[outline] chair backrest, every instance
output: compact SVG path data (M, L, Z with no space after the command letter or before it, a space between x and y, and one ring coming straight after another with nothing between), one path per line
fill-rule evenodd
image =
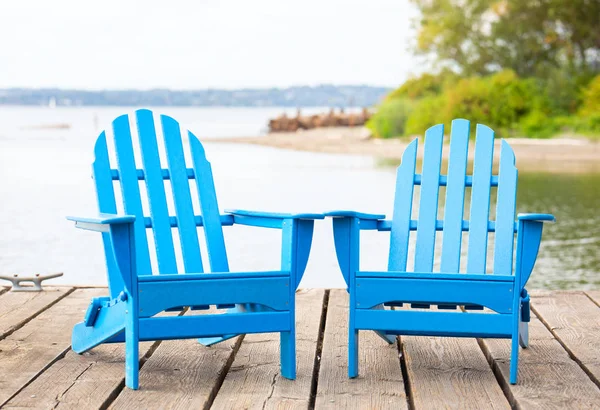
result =
M493 274L512 275L514 241L517 176L514 153L506 141L502 140L498 176L492 176L494 144L494 132L488 127L478 124L476 129L475 152L472 176L467 174L469 138L469 120L457 119L452 122L447 176L441 173L444 128L442 124L431 127L425 134L425 143L421 174L416 173L418 138L405 149L401 164L398 168L388 267L389 271L407 271L407 265L410 231L416 230L414 272L433 272L436 231L443 231L441 251L440 273L458 273L460 269L461 246L463 231L468 231L468 247L466 273L485 274L489 231L495 233ZM497 187L496 221L489 221L491 187ZM416 220L411 220L414 186L420 186L418 216ZM437 220L440 185L446 187L443 220ZM469 220L463 220L464 214L465 197L470 188Z
M197 228L203 225L211 272L229 272L228 264L220 216L210 163L206 159L204 150L198 139L189 130L184 138L178 122L164 114L159 117L163 138L158 140L153 112L146 110L139 110L134 113L137 126L137 139L132 138L129 115L120 116L112 122L114 149L117 163L111 163L106 133L102 132L96 142L93 169L99 209L102 213L117 213L117 203L113 181L119 181L124 213L137 216L134 225L138 276L152 274L150 252L156 251L157 273L162 274L178 273L172 229L177 228L185 273L204 273ZM201 215L195 215L189 180L195 180ZM165 180L170 181L175 215L169 215L167 196L171 195L165 188ZM150 227L153 234L155 249L149 249L147 232ZM192 163L187 166L184 145L188 144ZM161 164L159 145L163 145L167 164ZM107 254L106 259L111 271L112 256ZM144 214L143 203L149 208L149 215ZM140 188L140 181L145 182L145 190ZM105 252L110 252L110 248L105 244ZM105 242L109 234L103 234ZM142 159L136 162L136 156ZM147 198L142 198L145 191Z

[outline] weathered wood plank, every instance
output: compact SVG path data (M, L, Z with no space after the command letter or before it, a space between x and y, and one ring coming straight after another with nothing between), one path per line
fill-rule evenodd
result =
M476 340L471 338L451 338L402 336L401 341L404 351L409 382L414 409L448 408L463 409L510 409L509 404Z
M122 388L124 381L124 344L105 344L81 355L69 350L66 355L55 363L18 394L5 404L3 408L12 409L48 408L59 409L83 409L102 408ZM140 343L140 357L146 355L155 343L151 342Z
M210 347L203 346L195 339L163 341L152 355L145 363L140 372L140 391L135 391L125 388L111 405L110 409L132 408L155 408L160 409L187 408L199 409L208 407L216 389L220 383L239 346L237 337ZM201 312L188 312L188 314L205 314ZM120 367L121 381L124 374Z
M352 379L348 379L347 371L348 341L348 296L345 290L332 290L330 294L321 359L320 371L317 389L315 408L320 409L336 409L340 408L357 409L406 409L408 405L404 385L398 352L396 345L389 345L382 341L374 332L366 331L360 332L359 366L359 377Z
M600 290L593 290L589 291L584 292L599 306L600 306Z
M482 339L482 345L497 374L502 381L503 386L508 392L512 404L523 409L549 409L582 408L590 409L597 408L600 401L600 391L578 365L569 356L560 344L532 312L529 328L530 343L528 349L521 349L519 356L518 385L509 385L510 340L492 339Z
M65 287L58 288L47 288L41 292L8 292L0 297L0 339L2 339L23 325L44 310L51 306L71 292L73 288Z
M582 292L545 292L532 295L533 307L538 316L594 381L600 388L600 308Z
M318 337L324 290L314 289L297 292L296 309L297 371L297 378L294 382L280 377L279 338L278 333L246 335L231 367L213 403L213 408L222 409L276 409L307 408L309 402L316 347Z
M73 325L82 319L90 298L107 294L107 289L82 289L75 291L4 339L0 341L0 401L1 405L20 390L43 370L66 353L70 347L71 330Z

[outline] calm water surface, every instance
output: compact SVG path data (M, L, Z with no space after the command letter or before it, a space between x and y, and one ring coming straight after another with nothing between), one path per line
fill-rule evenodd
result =
M66 275L53 283L86 284L106 284L101 239L96 233L77 230L64 217L69 214L86 215L96 212L93 185L90 178L93 144L99 130L105 128L115 116L132 110L128 108L56 108L0 107L0 273L32 274L62 271ZM205 147L213 168L220 207L278 211L322 211L332 209L354 209L391 215L395 173L393 167L382 165L369 157L306 153L234 144L206 143ZM519 181L518 212L546 212L555 214L559 223L546 226L538 260L528 288L600 288L600 174L521 173ZM200 137L251 136L265 132L267 119L283 112L283 108L159 108L160 112L170 114ZM278 269L280 240L278 231L236 226L224 228L232 270ZM312 254L302 285L308 287L344 287L336 264L330 220L316 225ZM364 232L362 242L363 254L362 269L385 269L389 233ZM69 124L69 129L53 129L45 127L54 124ZM322 111L316 108L305 112Z

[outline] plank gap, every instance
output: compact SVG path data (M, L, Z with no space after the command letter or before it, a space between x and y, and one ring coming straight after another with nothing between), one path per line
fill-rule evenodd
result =
M20 329L24 326L29 322L56 304L68 296L76 290L76 288L72 288L64 292L64 294L48 304L39 310L34 312L32 315L26 317L22 320L1 334L0 335L0 340L4 339Z
M510 405L512 409L517 409L517 410L521 408L513 394L510 388L509 384L503 376L498 364L494 359L491 353L481 338L475 338L486 359L501 389Z
M1 408L20 393L22 391L31 384L42 374L54 364L59 361L62 360L71 349L70 345L60 353L53 359L49 362L39 371L23 384L20 388L7 398L4 402L0 403L0 408Z
M311 382L310 395L308 407L309 410L313 410L315 408L316 398L318 386L318 382L323 344L325 332L327 313L329 301L330 291L328 288L324 292L320 322L318 335L318 339L316 345L314 361L312 378Z
M590 370L573 352L560 337L554 329L542 316L537 310L532 303L531 305L531 309L543 324L559 343L567 353L572 360L575 361L584 372L597 387L600 388L600 382Z
M212 389L207 400L203 409L206 410L210 409L218 393L221 388L228 373L232 365L244 339L246 335L242 333L238 338L236 342L233 347L232 352L229 356L223 368L223 371L219 374L215 384Z
M600 307L600 300L598 301L591 295L587 292L584 292L584 293L593 303L599 307Z
M406 361L406 355L404 351L404 347L402 341L401 336L398 336L396 341L397 345L399 361L403 379L406 396L408 410L414 410L415 408L414 400L411 389L412 389L410 381L408 369Z
M116 400L125 387L125 380L123 377L122 379L115 389L111 392L103 403L99 407L100 410L105 410L109 408L112 403ZM151 346L146 353L140 358L139 363L139 371L147 361L157 349L159 347L163 340L156 340ZM185 314L189 309L189 307L187 307L181 311L175 316L181 316ZM86 370L89 370L89 366Z

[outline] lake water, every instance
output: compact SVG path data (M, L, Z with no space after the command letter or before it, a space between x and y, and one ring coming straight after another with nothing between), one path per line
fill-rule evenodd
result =
M0 274L23 274L64 272L65 276L51 282L67 284L106 284L101 240L96 233L74 229L64 216L95 214L96 208L91 171L93 144L100 130L108 127L112 119L131 108L109 107L64 108L26 107L0 107ZM383 165L371 157L297 152L246 145L209 142L205 144L207 155L212 164L220 207L276 211L320 212L332 209L354 209L391 215L395 174L394 167ZM546 226L537 264L528 288L600 288L600 174L521 173L519 181L518 212L546 212L555 214L559 223ZM279 108L176 108L164 107L156 110L173 116L200 137L255 136L265 132L268 119L284 112L293 115L295 110ZM280 238L278 231L236 226L224 228L232 270L278 269ZM317 223L311 256L302 287L344 287L336 262L330 220ZM389 233L364 232L363 236L361 269L385 269ZM47 128L52 124L69 124L69 129ZM319 112L325 109L313 108L302 112Z

